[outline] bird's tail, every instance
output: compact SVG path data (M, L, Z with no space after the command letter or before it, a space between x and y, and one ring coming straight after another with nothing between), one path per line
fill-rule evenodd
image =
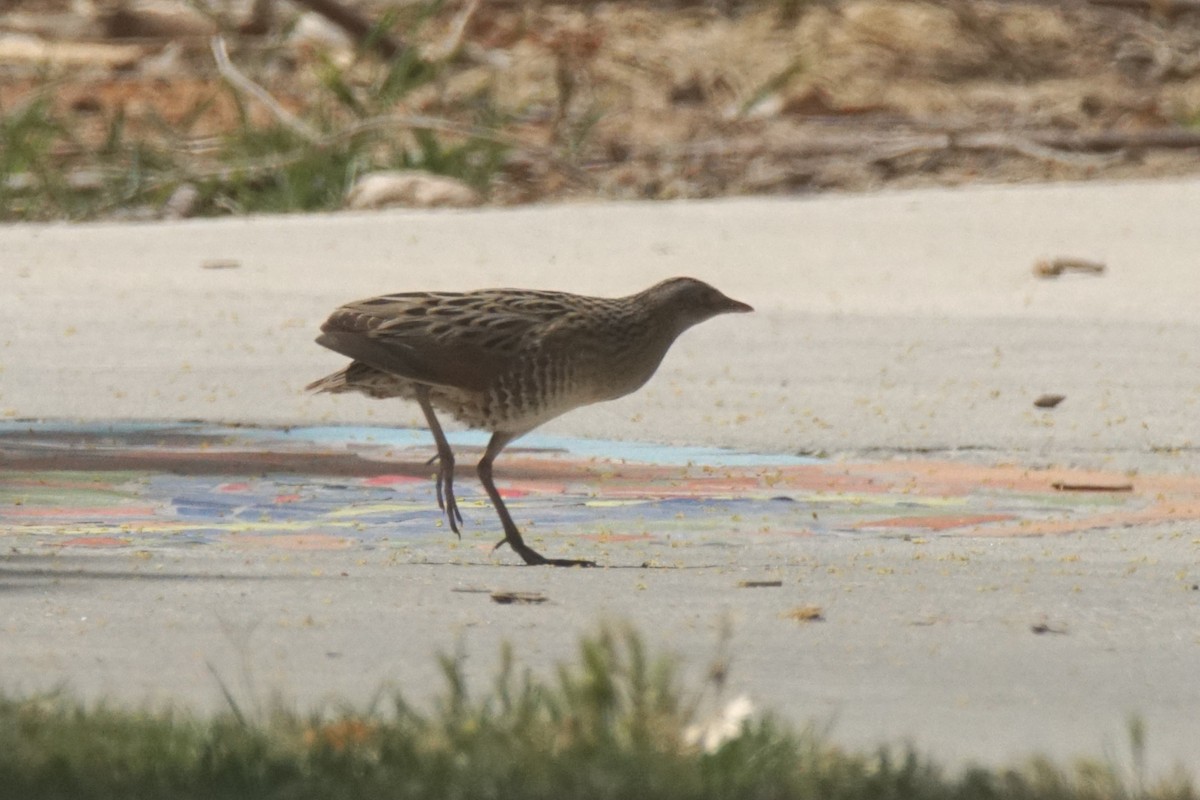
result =
M338 393L352 390L347 381L347 373L350 367L348 367L328 375L309 384L305 387L306 391L319 392Z

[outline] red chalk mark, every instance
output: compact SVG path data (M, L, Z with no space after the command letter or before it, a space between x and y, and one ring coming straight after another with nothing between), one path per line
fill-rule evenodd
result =
M759 490L762 484L756 476L749 476L742 478L733 478L726 476L718 477L690 479L681 481L675 484L674 488L678 491L703 495L712 493L727 494L737 492L746 492ZM643 485L650 489L651 484L648 482Z
M855 528L920 528L930 530L946 530L961 527L1000 522L1007 522L1017 519L1016 515L1002 514L992 514L988 515L961 515L894 517L878 520L867 521L857 524Z
M243 492L251 490L251 484L244 482L224 483L217 487L218 491L231 493L236 492Z
M1129 478L1116 473L1032 468L1015 465L990 466L949 461L904 461L900 462L878 462L850 465L857 473L874 475L880 484L894 488L901 487L908 491L927 496L968 496L983 490L1034 493L1051 493L1055 482L1099 484L1127 482ZM1143 481L1139 478L1139 488L1150 490Z
M568 490L569 484L561 480L554 479L528 478L506 480L508 489L517 489L531 493L563 493Z
M530 494L530 490L509 487L502 489L498 489L499 493L502 498L521 498Z
M403 485L426 481L428 478L418 478L410 476L396 475L380 475L364 479L362 483L367 486L380 486Z
M6 518L18 517L23 518L79 518L102 517L155 517L156 508L141 506L121 506L78 507L49 507L15 506L4 509L2 516Z
M1035 521L1025 522L1015 526L1005 526L988 529L980 533L990 536L1030 536L1070 534L1102 529L1200 520L1200 501L1178 500L1168 499L1141 510L1082 516L1076 519Z
M275 504L284 504L296 502L302 499L301 494L282 494L277 496L273 499Z
M61 547L73 547L71 546L100 548L107 547L120 547L129 545L129 540L115 537L95 536L88 537L78 537L56 543Z

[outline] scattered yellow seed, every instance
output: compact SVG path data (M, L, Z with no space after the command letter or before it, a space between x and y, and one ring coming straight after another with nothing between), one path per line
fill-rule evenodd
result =
M823 609L819 606L813 605L808 605L804 606L799 606L781 614L781 618L793 620L806 623L824 621Z

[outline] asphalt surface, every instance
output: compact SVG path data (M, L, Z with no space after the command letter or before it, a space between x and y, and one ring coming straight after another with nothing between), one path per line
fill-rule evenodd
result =
M399 212L129 225L0 227L0 413L9 418L208 420L278 424L349 422L418 426L417 409L353 398L307 396L301 387L341 363L310 341L326 313L341 302L388 291L518 285L621 295L676 273L701 277L759 312L707 322L681 338L653 382L635 396L568 415L544 428L550 434L725 446L761 453L810 453L837 460L935 457L969 462L1098 467L1125 473L1196 473L1197 445L1200 181L1137 184L983 188L792 200L556 207L452 213ZM1146 721L1152 769L1200 766L1200 528L1186 524L1123 527L1057 537L985 539L941 533L921 546L886 536L802 540L768 550L678 553L678 569L646 570L618 557L613 568L584 572L454 563L432 548L400 560L353 552L245 553L65 554L23 545L0 554L0 676L11 691L65 684L88 698L220 706L214 670L253 703L278 695L304 708L335 697L363 703L385 684L426 698L437 683L435 653L461 647L476 680L492 674L503 639L539 670L572 655L578 637L605 619L629 620L702 676L726 623L733 635L732 687L797 723L828 726L836 740L855 746L909 742L949 764L1005 764L1032 754L1128 759L1128 719ZM1034 262L1064 255L1106 263L1104 275L1038 279ZM540 606L498 606L477 588L543 591L552 601ZM821 606L824 623L781 622L779 604ZM738 588L739 580L781 578L785 595ZM1066 395L1052 412L1032 405L1045 392Z

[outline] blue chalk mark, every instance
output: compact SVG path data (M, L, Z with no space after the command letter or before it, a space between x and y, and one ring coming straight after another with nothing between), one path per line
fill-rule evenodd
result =
M172 436L205 437L233 441L281 441L333 445L363 445L403 448L429 448L433 444L426 429L353 426L244 427L192 422L105 421L94 422L0 420L0 436L16 432L72 434L94 438L129 436ZM735 467L757 466L774 467L819 464L820 459L797 455L750 453L720 447L671 445L643 442L554 436L533 433L509 445L514 450L546 450L583 458L672 466L700 465ZM486 447L489 435L481 431L453 431L446 434L452 445L479 448ZM122 449L159 446L153 441L139 443L124 441L117 445ZM62 441L44 445L64 449Z

